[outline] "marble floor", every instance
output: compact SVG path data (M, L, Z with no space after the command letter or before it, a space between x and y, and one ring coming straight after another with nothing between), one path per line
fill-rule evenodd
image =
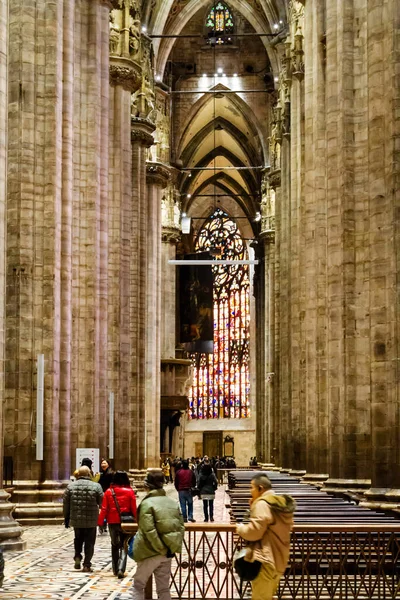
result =
M49 599L60 600L126 600L132 596L130 591L135 570L135 562L128 559L126 578L119 580L112 575L109 534L98 535L93 562L94 573L88 574L73 569L73 530L67 530L61 526L32 526L25 529L24 538L27 542L27 551L5 553L5 574L4 591L0 592L0 600L45 600ZM222 485L217 492L215 503L215 522L229 522L229 517L225 504L226 496ZM199 523L204 520L201 502L197 498L194 502L194 517ZM172 485L167 485L168 496L177 498L177 494Z

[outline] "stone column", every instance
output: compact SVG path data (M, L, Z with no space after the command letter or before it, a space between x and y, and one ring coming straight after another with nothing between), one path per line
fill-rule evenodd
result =
M72 236L73 269L72 310L73 319L72 332L71 388L72 398L72 430L71 441L72 453L76 447L99 447L102 455L107 453L107 285L108 217L109 95L109 3L102 0L82 0L75 4L75 9L74 122L74 190Z
M130 459L130 449L132 430L135 426L131 421L131 411L126 409L132 404L132 375L131 348L137 341L132 339L130 329L131 317L130 296L132 292L130 279L132 264L137 261L137 255L132 253L131 233L132 229L132 217L136 209L133 205L132 187L131 102L131 94L140 87L142 79L141 70L133 42L136 38L131 37L131 19L129 2L125 2L120 10L114 10L111 15L113 21L110 36L110 108L109 112L110 134L109 187L109 223L108 230L109 244L108 267L108 344L109 392L114 392L114 454L113 467L126 469L131 466ZM134 34L140 35L135 28Z
M160 454L161 385L161 285L162 281L161 270L161 252L162 230L161 219L162 191L167 185L170 175L170 170L165 164L154 162L147 162L148 227L147 242L147 314L146 337L146 380L145 399L146 405L147 467L158 467Z
M266 462L270 462L274 459L273 431L274 427L275 399L274 392L275 370L274 349L275 327L275 287L274 283L275 277L275 229L262 230L258 242L263 244L263 280L265 288L263 307L263 318L264 330L262 354L264 358L261 362L261 370L260 377L263 390L263 398L261 410L257 414L258 430L257 457Z
M148 213L146 175L146 158L147 150L154 142L152 134L156 126L146 119L138 117L131 118L132 164L132 207L131 232L130 297L130 311L131 319L130 323L132 383L130 407L132 418L132 425L130 455L130 467L142 469L147 466L147 458L146 397L145 388L147 335L146 331L147 319L147 293L148 233Z
M370 337L370 359L371 435L372 457L365 444L359 446L358 452L364 458L367 450L369 459L368 472L372 479L373 488L397 488L397 503L400 497L400 455L399 446L400 426L399 373L399 250L398 242L399 224L400 123L399 119L400 93L400 16L398 2L368 0L363 7L366 31L365 76L361 81L368 82L368 153L367 157L368 173L365 183L369 202L369 280L370 290L369 305L366 310L369 317ZM361 434L368 427L369 421L363 418Z
M5 293L6 287L5 283L6 229L6 200L7 178L7 133L8 91L7 82L8 78L7 69L7 52L8 38L7 34L8 16L8 1L3 1L0 6L0 258L0 357L0 545L3 549L20 550L26 548L26 542L21 541L22 528L12 519L11 512L14 506L7 501L11 496L3 489L3 462L4 452L3 448L4 436L4 392L5 388L4 375L5 349Z
M161 310L161 358L166 360L175 358L176 339L176 267L168 264L168 260L176 260L176 247L181 238L180 225L180 196L178 190L175 189L174 185L171 181L164 193L162 204L162 249L161 282L162 312Z
M61 480L68 479L75 462L75 447L80 446L102 446L107 426L105 408L107 378L106 351L107 280L106 271L107 237L105 227L107 220L108 154L108 77L109 2L87 0L58 2L39 0L31 11L25 2L12 2L10 8L9 105L7 235L7 299L6 394L7 398L5 448L13 456L16 485L15 499L31 502L51 501L62 494ZM35 460L36 357L40 352L45 355L44 461ZM61 506L57 504L58 511L51 507L52 514L59 514Z
M60 298L61 194L62 172L61 168L62 90L63 71L62 66L62 4L40 0L32 10L27 9L26 2L10 2L8 170L7 217L6 399L5 452L13 456L15 480L51 481L58 479L59 454ZM36 358L39 353L45 354L45 417L44 462L37 462L35 455L35 423L33 419L36 397Z

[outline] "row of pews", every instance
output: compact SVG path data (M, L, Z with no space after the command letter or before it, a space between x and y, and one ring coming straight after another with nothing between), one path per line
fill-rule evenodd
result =
M276 471L263 471L271 481L273 490L277 495L286 494L290 495L295 499L297 506L295 517L296 524L366 525L382 525L386 523L400 523L400 521L396 515L361 507L352 502L333 496L321 491L309 484L302 483L300 478ZM227 493L230 498L230 507L231 522L240 522L248 515L250 492L250 483L255 474L260 474L260 470L233 470L229 472Z
M270 479L274 493L292 495L298 507L294 515L295 525L292 535L290 562L279 587L278 600L301 600L308 598L323 600L345 599L350 600L400 600L400 522L397 515L361 507L352 502L320 491L311 485L302 483L300 478L276 471L264 472ZM230 471L227 492L230 498L231 523L247 520L249 513L250 481L259 471Z

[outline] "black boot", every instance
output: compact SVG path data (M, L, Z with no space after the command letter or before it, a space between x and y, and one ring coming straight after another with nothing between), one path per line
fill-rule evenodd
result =
M127 550L125 547L125 543L120 552L120 557L118 563L118 571L117 575L119 579L120 579L124 578L125 574L126 567L127 561Z

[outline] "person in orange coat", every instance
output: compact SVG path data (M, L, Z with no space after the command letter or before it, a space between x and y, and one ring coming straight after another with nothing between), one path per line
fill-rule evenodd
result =
M259 574L252 583L252 600L272 600L287 566L289 558L291 534L293 523L293 515L296 505L292 497L287 495L275 495L271 488L271 482L265 474L260 473L255 475L251 482L250 523L242 523L237 526L237 533L244 539L250 543L247 549L245 560L252 562L256 560L261 562L261 569Z
M111 548L113 573L120 579L124 578L127 559L127 546L129 537L122 531L121 524L121 513L127 513L132 514L136 522L137 513L136 498L135 494L130 485L129 478L125 471L115 471L110 488L104 494L101 510L99 514L98 525L102 527L105 521L108 523L111 540Z

